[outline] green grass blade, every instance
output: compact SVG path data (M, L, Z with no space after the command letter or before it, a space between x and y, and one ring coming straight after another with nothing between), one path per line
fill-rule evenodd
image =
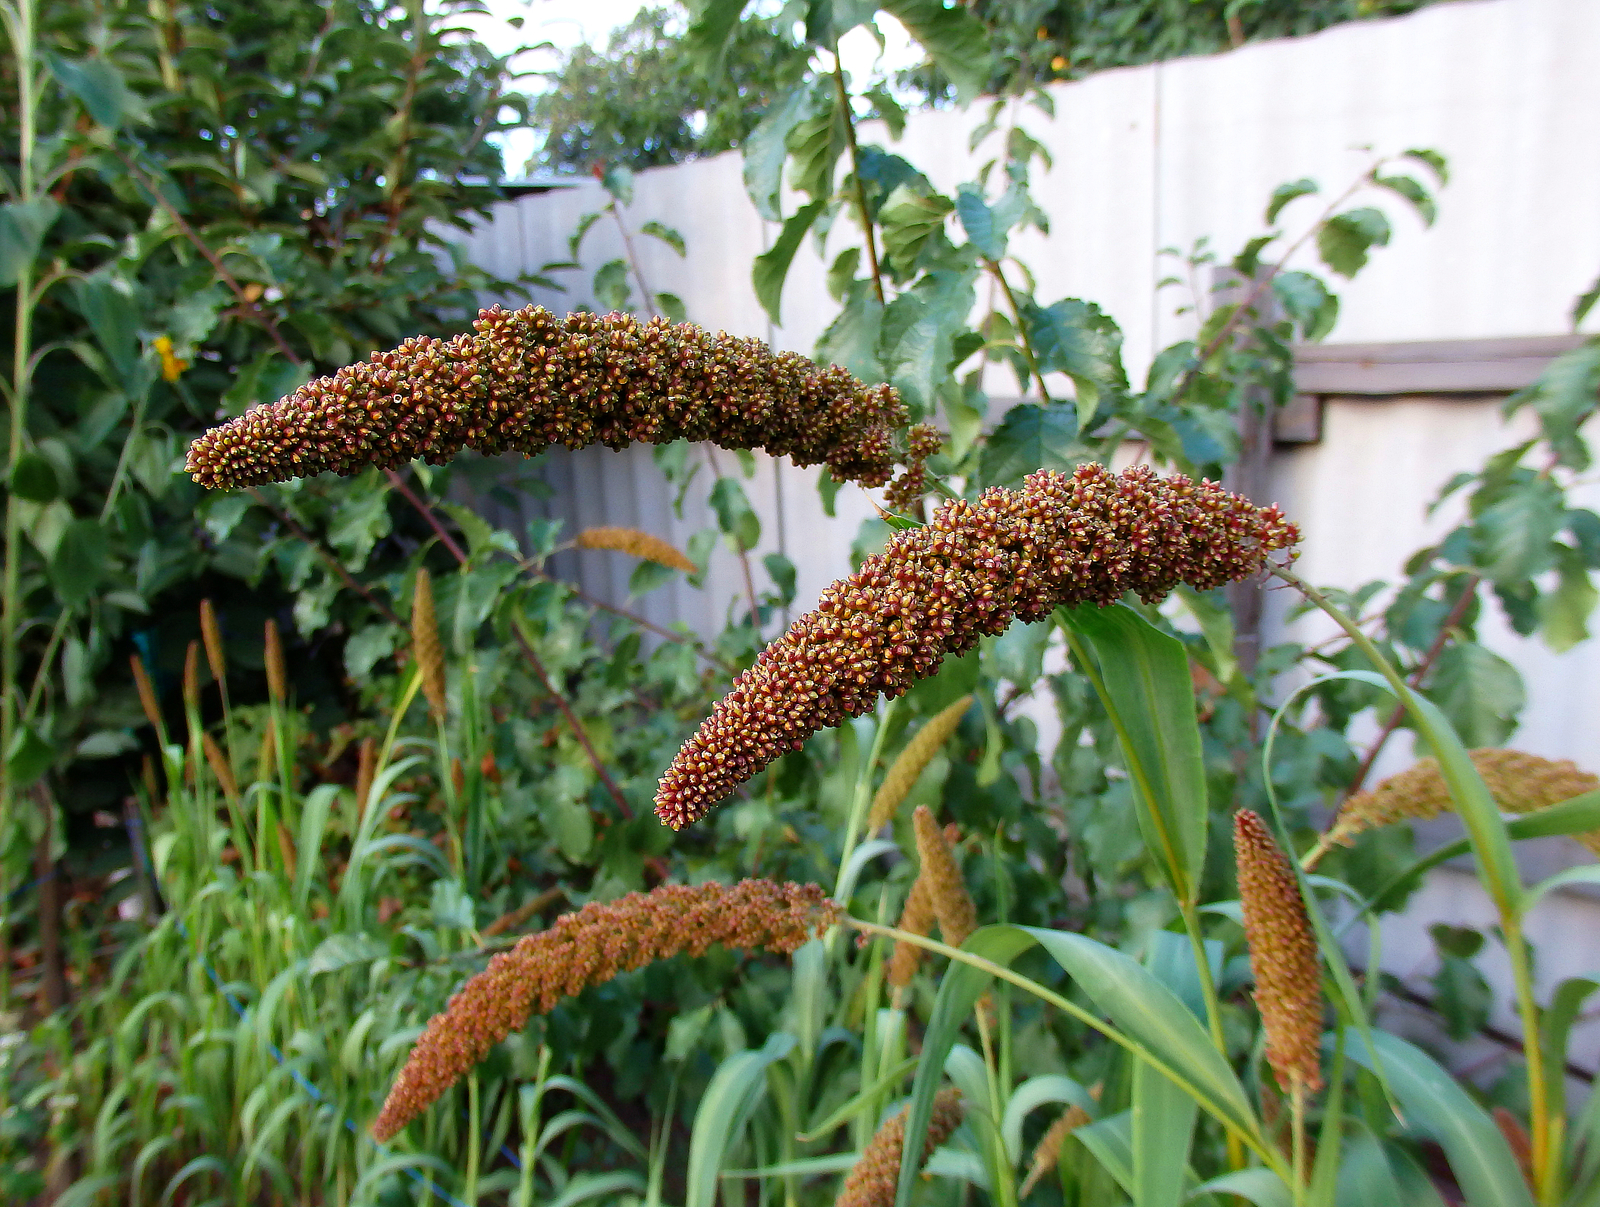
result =
M1187 656L1182 643L1156 629L1131 609L1120 605L1104 608L1092 604L1057 610L1080 661L1083 642L1093 649L1099 667L1094 682L1114 726L1128 769L1143 837L1179 902L1195 905L1206 852L1207 793L1202 749Z
M1258 1207L1292 1207L1291 1189L1275 1171L1257 1167L1228 1173L1207 1181L1190 1192L1188 1198L1194 1200L1208 1194L1227 1194L1246 1199ZM1374 1207L1383 1200L1372 1200Z
M728 1151L734 1146L750 1113L766 1089L766 1067L774 1061L783 1059L797 1044L795 1037L783 1031L773 1034L762 1049L746 1049L729 1055L715 1071L697 1108L692 1129L686 1179L684 1207L715 1207L719 1181Z
M1495 1122L1448 1073L1422 1051L1395 1036L1378 1031L1369 1042L1360 1036L1345 1036L1350 1058L1366 1069L1382 1066L1389 1086L1405 1114L1405 1123L1426 1133L1443 1147L1453 1172L1466 1197L1467 1207L1534 1207L1532 1198L1518 1163Z
M1148 1063L1141 1060L1135 1062L1132 1093L1132 1136L1133 1196L1135 1207L1177 1207L1183 1200L1191 1144L1198 1107L1195 1099Z
M1027 1116L1041 1105L1056 1103L1075 1105L1092 1115L1096 1108L1095 1100L1077 1080L1062 1074L1047 1074L1033 1077L1019 1085L1012 1093L1005 1107L1001 1128L1007 1150L1015 1161L1021 1159L1023 1126Z

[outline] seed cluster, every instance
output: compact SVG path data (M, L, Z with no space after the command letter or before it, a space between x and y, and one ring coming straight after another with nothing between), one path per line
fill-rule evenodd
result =
M1073 1131L1091 1122L1090 1115L1079 1105L1072 1105L1052 1123L1041 1139L1034 1152L1030 1170L1017 1193L1018 1199L1025 1199L1034 1187L1046 1176L1058 1167L1061 1151L1067 1138Z
M942 941L953 947L960 947L976 928L976 910L946 835L926 806L918 806L914 811L913 820L920 865L919 879L927 881L928 895L939 924Z
M204 487L242 487L329 471L348 475L369 467L396 468L418 457L441 465L466 446L490 455L515 450L531 455L553 445L624 447L634 441L656 444L685 439L791 457L799 465L827 464L836 478L874 487L889 483L897 462L893 436L906 426L907 409L891 386L865 386L841 367L822 367L796 353L775 353L763 343L657 318L642 322L621 313L557 316L539 306L509 312L498 307L481 311L472 331L446 340L422 336L306 384L276 403L256 408L202 436L190 448L186 469ZM912 437L918 448L937 447L936 439L920 431ZM920 493L920 457L907 461Z
M1506 812L1523 815L1600 788L1600 777L1581 770L1571 760L1552 760L1517 750L1482 748L1468 754L1497 804ZM1373 788L1348 797L1323 845L1348 844L1363 830L1404 820L1425 820L1453 810L1454 804L1436 759L1428 757L1396 775L1383 780ZM1600 831L1572 836L1600 855Z
M662 886L647 893L633 893L607 904L592 903L557 920L548 930L522 938L511 951L494 956L485 971L469 979L427 1026L394 1083L371 1132L381 1141L391 1138L488 1054L492 1046L525 1024L532 1013L545 1014L562 999L651 963L681 953L701 955L713 944L791 954L816 931L838 921L841 911L815 886L750 879L731 887L715 884Z
M905 902L897 929L926 938L939 918L932 895L932 879L928 872L928 862L920 862L919 871ZM922 960L925 949L910 943L896 940L887 975L888 983L898 991L907 990ZM943 840L948 850L960 840L959 828L950 822L943 830ZM898 1005L901 994L897 992L896 999ZM956 942L945 936L945 942Z
M834 1207L891 1207L895 1201L905 1141L905 1128L909 1110L906 1106L882 1124L845 1180ZM918 1165L923 1164L960 1124L962 1115L959 1091L947 1086L935 1095L927 1136Z
M1247 808L1236 813L1234 840L1238 884L1258 1008L1266 1036L1266 1058L1284 1092L1316 1091L1322 1084L1319 1055L1323 1016L1318 947L1293 870L1261 817Z
M1022 490L989 489L975 502L950 500L926 526L900 531L855 574L825 589L815 610L800 618L745 672L683 748L660 781L655 811L673 829L691 824L747 779L816 732L874 708L880 692L895 698L914 682L933 674L945 655L966 653L984 636L1002 633L1014 620L1039 621L1059 604L1112 603L1130 590L1149 602L1163 597L1182 581L1202 590L1247 577L1261 569L1269 552L1294 545L1299 533L1275 507L1261 508L1211 482L1160 476L1143 466L1116 474L1091 463L1068 475L1043 470L1028 477Z

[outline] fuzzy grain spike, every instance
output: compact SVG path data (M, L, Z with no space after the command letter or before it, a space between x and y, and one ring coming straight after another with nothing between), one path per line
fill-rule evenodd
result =
M976 910L944 832L926 806L918 806L912 815L921 870L918 878L927 882L928 895L938 922L943 942L958 948L976 928Z
M1320 1054L1323 1014L1318 947L1292 867L1259 814L1245 808L1236 814L1234 837L1238 884L1258 1008L1266 1036L1266 1058L1284 1092L1316 1091L1321 1087Z
M1030 1170L1016 1195L1020 1199L1025 1198L1042 1179L1058 1167L1062 1147L1072 1132L1091 1121L1087 1112L1079 1105L1072 1105L1055 1120L1035 1148Z
M697 567L687 556L668 541L637 529L622 527L601 526L588 528L578 533L573 542L577 548L616 551L690 574L696 573Z
M905 1106L882 1124L845 1180L834 1207L892 1207L895 1201L905 1142L905 1129L909 1108ZM926 1140L918 1164L919 1168L960 1124L963 1112L958 1090L947 1086L936 1094Z
M606 904L592 903L557 920L548 930L522 938L511 950L494 956L485 971L469 979L427 1026L394 1083L371 1132L380 1142L391 1138L489 1053L493 1045L524 1025L532 1013L547 1014L560 1000L650 963L682 953L699 956L713 944L789 954L840 917L840 910L815 886L750 879L730 887L714 883L663 886L646 893L633 893Z
M946 655L966 653L985 635L998 635L1016 620L1039 621L1060 604L1114 603L1128 591L1155 602L1182 582L1202 591L1261 571L1270 552L1296 544L1299 534L1275 507L1261 508L1213 483L1159 475L1142 465L1117 474L1091 463L1067 475L1043 470L1027 477L1023 490L989 489L974 503L958 499L946 503L926 526L895 532L883 553L867 559L857 573L825 589L817 605L764 650L675 757L659 784L655 812L675 830L697 821L738 786L816 732L873 709L881 693L892 698L934 673Z
M928 720L901 752L889 769L873 800L869 816L868 831L877 831L893 819L896 811L929 763L955 731L971 704L973 696L968 693Z
M643 322L619 313L557 315L531 305L515 311L481 310L472 330L446 340L422 336L306 384L281 401L257 408L201 436L189 449L186 469L202 487L241 487L327 472L350 475L368 467L395 469L418 457L441 465L465 447L491 455L515 450L531 455L553 445L625 447L633 442L710 441L730 449L761 449L804 466L827 464L836 479L874 487L889 483L898 462L894 444L909 415L893 387L865 385L838 366L821 367L797 353L775 352L761 342L656 318ZM912 455L906 464L920 494L921 460ZM931 437L918 431L916 445L927 449Z
M1554 760L1512 749L1478 748L1468 754L1499 807L1509 813L1525 815L1600 788L1600 777L1579 769L1571 760ZM1454 804L1436 759L1427 756L1403 772L1383 780L1373 788L1350 796L1342 805L1334 825L1321 845L1348 844L1363 830L1406 820L1425 820L1453 810ZM1600 855L1600 831L1572 835L1595 853Z
M430 714L436 722L445 719L447 707L445 665L429 571L423 566L417 570L411 616L412 654L417 663L421 677L421 689L428 703Z

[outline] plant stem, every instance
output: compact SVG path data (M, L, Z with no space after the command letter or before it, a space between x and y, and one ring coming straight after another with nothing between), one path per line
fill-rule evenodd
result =
M853 113L836 42L833 47L835 64L833 74L838 110L844 126L847 145L851 161L856 206L859 220L863 233L868 265L877 301L884 305L886 297L867 201L864 181L861 175L859 149L854 128Z
M1015 329L1021 342L1021 349L1037 381L1041 400L1048 405L1054 401L1048 391L1038 356L1020 309L1020 304L999 262L985 259L985 267L998 282L1004 292L1015 323Z
M1296 1207L1304 1204L1306 1195L1306 1114L1307 1098L1306 1087L1300 1079L1296 1077L1291 1088L1291 1137L1293 1178L1291 1184L1291 1193Z

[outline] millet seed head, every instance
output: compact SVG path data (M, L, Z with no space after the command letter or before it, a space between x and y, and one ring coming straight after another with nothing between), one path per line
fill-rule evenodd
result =
M896 532L882 554L866 559L859 571L825 589L815 609L801 617L742 674L662 776L656 799L656 813L674 829L693 823L745 781L816 732L872 710L881 694L893 698L936 671L945 655L966 653L984 636L1000 634L1016 620L1039 621L1061 604L1114 603L1127 591L1154 602L1184 582L1202 591L1261 571L1270 553L1296 544L1299 531L1274 507L1260 508L1212 483L1159 475L1142 465L1117 474L1090 463L1068 475L1046 470L1028 476L1021 491L993 487L974 502L951 500L925 526Z

